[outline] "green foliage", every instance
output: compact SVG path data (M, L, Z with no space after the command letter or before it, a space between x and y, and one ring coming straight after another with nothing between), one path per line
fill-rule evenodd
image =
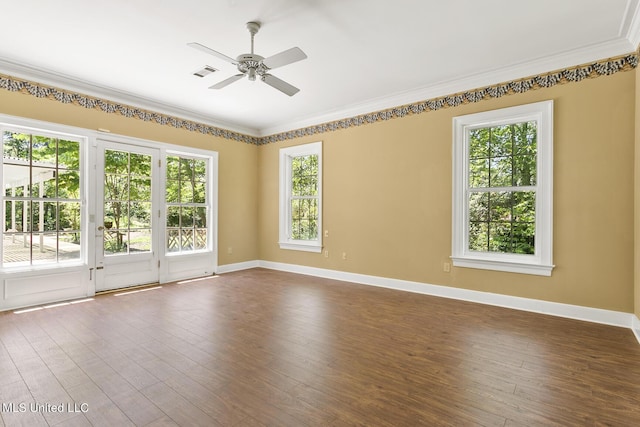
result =
M536 185L536 171L537 137L536 122L521 122L507 125L475 129L469 132L469 250L523 254L533 254L535 250L535 192L526 187Z
M318 236L318 220L319 216L317 195L319 186L318 177L318 155L305 155L291 158L292 197L290 209L291 211L291 238L297 240L317 240Z
M207 245L207 209L204 205L207 201L207 160L175 156L168 156L166 160L166 180L165 197L168 204L166 215L167 237L166 245L169 252L175 252L205 249Z

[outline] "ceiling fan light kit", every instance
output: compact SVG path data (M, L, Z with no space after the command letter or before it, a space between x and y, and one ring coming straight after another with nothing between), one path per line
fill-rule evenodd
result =
M307 58L306 54L298 47L294 47L266 58L254 53L254 38L260 28L260 23L252 21L245 24L251 35L251 53L238 55L235 60L229 56L225 55L196 42L187 43L191 47L210 54L235 65L240 73L232 76L211 86L210 89L221 89L236 81L241 79L245 76L251 81L258 79L291 97L300 90L292 85L270 74L270 70L302 60Z

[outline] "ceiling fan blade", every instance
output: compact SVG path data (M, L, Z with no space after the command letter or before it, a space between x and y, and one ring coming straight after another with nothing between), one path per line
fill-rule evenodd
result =
M187 43L187 45L191 47L206 53L210 54L235 65L238 64L236 60L216 51L196 42Z
M244 77L244 74L237 74L235 75L230 77L216 84L209 87L209 89L219 89L223 88L232 83Z
M292 48L284 51L264 59L262 63L270 69L272 69L293 63L307 58L307 56L301 49L297 47Z
M282 92L289 96L293 96L300 90L292 85L274 76L269 74L263 74L262 80L269 85Z

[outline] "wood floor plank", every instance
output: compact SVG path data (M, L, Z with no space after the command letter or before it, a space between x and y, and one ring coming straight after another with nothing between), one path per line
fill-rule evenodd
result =
M87 303L60 306L21 314L0 312L0 403L86 403L86 412L64 414L11 412L6 404L0 415L0 427L19 425L101 425L173 426L194 425L243 427L471 425L494 426L640 425L640 346L630 330L567 319L263 269L252 269L182 284L168 284L147 292L119 296L104 294Z

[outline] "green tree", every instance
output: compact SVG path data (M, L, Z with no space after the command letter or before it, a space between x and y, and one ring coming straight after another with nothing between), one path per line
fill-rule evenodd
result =
M469 134L469 246L470 250L531 254L535 252L535 192L527 188L536 184L536 169L537 135L536 122L523 122L499 126L474 129Z

